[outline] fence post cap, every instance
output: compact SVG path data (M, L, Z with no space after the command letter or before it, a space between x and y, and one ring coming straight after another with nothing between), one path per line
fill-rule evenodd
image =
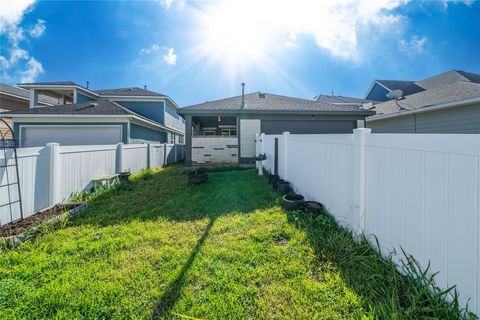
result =
M290 135L290 132L289 131L285 131L284 130L283 135Z
M371 129L369 128L356 128L358 129L354 129L353 132L356 133L360 133L369 134L371 133Z
M52 147L56 146L60 146L60 144L58 143L47 143L46 146Z

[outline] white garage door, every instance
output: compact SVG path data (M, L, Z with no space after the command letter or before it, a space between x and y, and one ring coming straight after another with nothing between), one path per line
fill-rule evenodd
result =
M106 126L102 127L94 126L51 126L47 127L41 126L34 126L30 127L23 127L21 131L20 144L21 147L28 147L43 146L47 143L55 142L61 145L90 145L111 144L115 144L122 141L122 137L121 126Z

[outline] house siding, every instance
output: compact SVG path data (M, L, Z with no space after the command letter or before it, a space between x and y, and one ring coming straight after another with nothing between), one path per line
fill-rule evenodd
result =
M174 108L167 103L166 102L165 109L165 126L184 132L185 132L185 125L182 119L183 119L175 110Z
M164 102L161 101L157 102L132 101L114 101L119 104L143 116L148 118L161 124L165 124Z
M4 96L0 96L0 112L16 111L20 110L24 110L29 108L29 102L27 101L12 98Z
M261 120L261 132L267 134L281 134L286 131L290 132L292 134L321 134L344 133L352 133L356 126L356 121L338 121L292 120Z
M156 130L131 123L130 128L130 143L154 142L161 143L167 143L167 133Z
M78 92L77 93L77 103L79 103L91 101L94 101L97 100L86 95L82 94Z
M370 100L379 101L385 101L389 100L387 96L385 95L387 95L389 91L377 83L375 83L371 90L366 98L366 99Z
M480 103L475 105L456 107L443 110L432 111L403 116L399 116L389 119L373 121L367 121L367 127L371 128L373 133L422 133L465 134L476 134L480 133Z

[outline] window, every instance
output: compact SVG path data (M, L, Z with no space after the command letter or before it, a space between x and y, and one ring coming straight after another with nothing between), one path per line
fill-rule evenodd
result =
M217 133L213 130L204 130L204 132L203 132L205 136L213 136Z

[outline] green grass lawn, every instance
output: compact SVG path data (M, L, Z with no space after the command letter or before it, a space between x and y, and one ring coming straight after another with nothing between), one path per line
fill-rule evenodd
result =
M0 252L0 318L5 319L216 319L326 319L411 318L424 314L425 298L431 299L428 293L412 302L405 290L410 290L403 277L398 275L390 262L383 260L370 246L358 242L347 232L339 228L327 213L313 217L298 212L287 214L280 206L280 196L253 170L226 171L210 173L210 183L195 187L187 184L183 168L178 165L133 175L131 187L122 187L106 191L94 197L89 208L82 215L15 248ZM437 308L457 315L440 300ZM434 316L437 311L428 309L428 316ZM369 259L356 259L353 254Z

